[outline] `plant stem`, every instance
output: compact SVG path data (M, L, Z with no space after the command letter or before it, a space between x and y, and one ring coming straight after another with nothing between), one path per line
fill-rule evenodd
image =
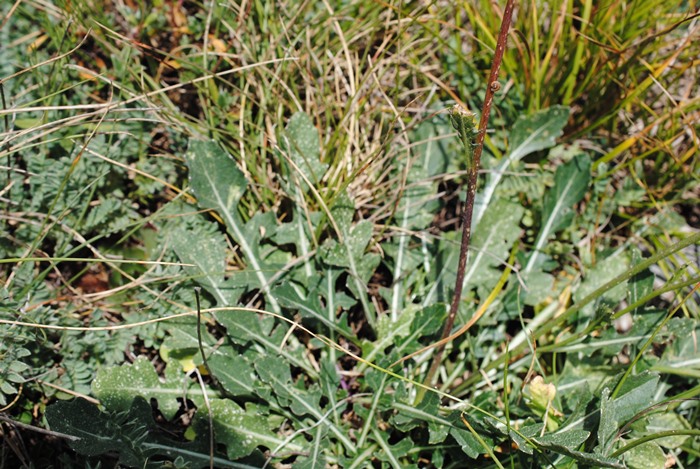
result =
M510 27L515 0L508 0L504 10L501 26L498 38L479 124L479 128L473 150L472 160L469 169L466 200L462 211L461 222L463 229L454 295L449 314L445 323L441 337L441 341L449 336L452 329L461 299L472 226L472 217L474 205L474 199L478 180L477 178L486 130L495 92L499 89L498 77ZM446 343L442 343L437 349L424 383L430 387L439 368ZM420 388L416 397L416 403L421 401L425 393L425 388ZM467 141L465 145L472 144ZM468 152L472 149L464 149Z

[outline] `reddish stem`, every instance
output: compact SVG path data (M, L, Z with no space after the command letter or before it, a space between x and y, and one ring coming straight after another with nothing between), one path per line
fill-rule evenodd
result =
M499 71L506 45L508 33L510 28L515 1L508 0L504 12L495 51L479 125L479 131L476 137L474 152L474 162L468 176L466 201L461 216L461 221L463 229L454 295L449 314L443 329L441 340L449 336L453 327L459 305L461 301L468 251L471 237L472 219L477 182L477 178L486 130L495 92L500 88L498 81ZM431 366L424 383L430 386L439 367L446 344L442 343L438 348L433 359ZM423 393L419 392L417 401L421 399Z

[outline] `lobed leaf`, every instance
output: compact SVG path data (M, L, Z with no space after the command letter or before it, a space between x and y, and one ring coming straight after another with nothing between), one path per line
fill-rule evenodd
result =
M270 308L277 313L281 312L279 306L270 293L271 279L274 272L269 269L260 254L259 245L250 234L259 233L260 224L246 225L238 213L238 205L247 187L247 181L230 156L214 141L206 141L190 140L189 148L185 155L188 165L192 189L197 197L199 206L203 208L216 210L223 219L230 235L240 246L257 287L263 291Z

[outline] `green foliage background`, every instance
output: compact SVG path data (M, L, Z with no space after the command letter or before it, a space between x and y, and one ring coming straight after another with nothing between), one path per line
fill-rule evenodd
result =
M700 454L697 396L700 392L698 231L697 64L699 37L696 3L641 2L533 2L519 5L485 148L474 216L474 231L457 328L483 310L479 323L449 345L433 390L418 398L434 350L420 351L438 339L456 281L460 209L466 165L445 110L457 102L479 112L501 13L498 3L258 2L80 1L50 4L20 2L0 6L1 162L0 419L1 467L382 467L661 467L672 461L679 467L694 467ZM201 318L196 313L195 288L201 288Z

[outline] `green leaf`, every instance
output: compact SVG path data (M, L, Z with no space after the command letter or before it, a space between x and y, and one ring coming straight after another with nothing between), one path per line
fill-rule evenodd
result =
M161 344L159 351L160 356L166 363L178 362L184 371L189 373L195 366L200 365L202 362L197 333L197 328L200 328L202 339L202 346L204 353L208 355L215 349L216 339L209 333L205 324L198 324L195 317L189 316L176 319L168 325L167 336Z
M79 438L68 442L72 449L85 456L94 457L102 455L118 456L119 466L153 468L162 467L162 459L179 460L191 467L202 467L209 464L210 458L208 441L203 437L191 442L175 441L165 437L166 432L153 421L151 405L143 398L137 397L127 411L116 413L100 412L96 406L81 399L70 401L60 401L48 407L45 416L52 430ZM243 469L253 469L249 466L230 462L215 455L213 459L216 467L229 467Z
M256 387L256 375L252 366L248 359L242 355L237 354L232 346L222 346L215 351L208 359L209 368L219 384L229 393L237 397L251 397L255 395Z
M339 401L347 397L348 393L341 385L341 378L337 369L336 361L329 355L324 355L321 359L320 382L321 392L328 400L328 407L331 413L330 417L334 422L336 426L340 425L341 417L343 412L347 406L344 402Z
M199 343L197 333L197 329L199 326L202 336L202 345L207 354L216 341L206 329L206 324L198 324L197 317L187 316L189 317L178 318L177 322L174 321L169 324L168 333L169 336L165 339L162 345L170 351L181 351L188 352L195 351L199 355Z
M673 318L667 326L668 330L671 335L670 340L666 342L666 347L660 360L656 367L663 367L666 372L672 371L679 374L696 372L700 371L700 346L698 348L697 337L700 332L700 321L692 318Z
M336 196L330 209L334 221L340 232L344 235L350 231L355 213L355 204L348 194L346 190L341 190Z
M450 131L446 125L440 126L438 121L424 121L417 129L415 138L427 141L414 147L412 153L413 157L408 160L402 157L396 163L396 178L405 182L396 213L396 220L401 229L417 231L427 228L432 220L439 205L431 197L437 190L437 185L431 178L439 174L443 174L446 169L448 158L444 144L437 139L442 135L447 135ZM399 240L405 237L410 239L411 235L399 236Z
M579 301L587 296L616 277L628 270L629 266L629 261L624 251L619 250L604 259L600 260L595 266L588 271L580 285L574 291L572 296L575 302ZM586 316L592 316L596 305L612 306L616 304L624 298L626 291L626 282L623 282L615 287L603 293L596 300L596 302L592 302L582 308L582 314Z
M430 336L437 334L441 330L448 312L448 305L442 303L438 303L433 305L423 308L415 312L415 315L410 322L410 330L408 335L397 334L394 339L395 345L395 352L402 355L406 355L416 351L428 345ZM413 316L412 307L403 313Z
M297 459L294 464L294 469L325 469L327 467L327 461L324 453L328 450L330 444L327 438L326 439L327 429L324 425L319 425L310 433L313 435L313 439L310 444L306 447L306 455L298 458Z
M146 439L147 433L147 427L141 430L141 435L134 435L130 438L123 438L121 433L127 430L122 426L113 424L108 414L101 412L97 406L82 399L76 399L71 401L60 401L48 407L46 411L46 418L52 430L77 437L77 440L69 440L69 444L76 452L88 456L96 456L110 452L114 452L120 455L120 459L124 464L139 465L142 456L130 442ZM150 407L146 404L147 408L135 413L135 418L144 418L150 415ZM142 399L133 400L132 409L140 409L146 401Z
M351 268L360 261L372 236L372 223L368 221L362 221L347 232L346 238L342 244L335 240L329 239L324 245L321 252L323 261L330 265L340 267Z
M320 147L319 134L310 117L305 113L301 112L297 112L290 119L280 140L280 147L282 151L286 152L301 173L309 178L311 183L314 184L319 182L329 165L320 162ZM305 190L309 187L298 174L296 176L299 181L299 185ZM290 168L290 172L294 174L296 170Z
M281 243L293 243L297 249L297 257L304 259L302 271L306 278L311 278L314 274L314 269L311 257L311 253L316 244L315 233L321 214L313 213L309 214L304 208L307 204L304 193L309 189L309 182L313 187L320 181L329 165L320 162L320 145L318 132L311 119L307 114L299 112L292 116L285 130L279 138L280 150L285 153L290 161L281 156L281 185L293 202L293 220L282 225L273 236L275 241Z
M2 393L0 396L2 396L2 394L11 395L18 393L18 389L14 386L8 382L10 380L6 381L4 381L0 382L0 390ZM6 402L3 396L3 403L7 403Z
M495 169L487 175L485 188L476 196L473 218L473 226L477 227L490 204L496 188L504 174L512 163L518 161L528 154L553 147L556 143L556 138L560 136L567 121L570 110L564 106L555 106L539 111L529 116L519 117L511 132L510 139L510 151L507 157L503 158Z
M484 452L484 449L477 439L472 434L469 430L455 427L450 428L450 434L455 440L465 454L471 459L475 459Z
M250 410L244 410L233 401L226 399L215 399L210 402L216 442L226 445L228 458L235 460L247 456L260 445L273 451L275 455L285 451L297 453L304 450L303 446L291 440L279 436L269 431L267 418ZM199 426L202 427L208 417L206 412L198 412L198 416L202 421Z
M620 387L616 398L613 405L616 418L621 423L631 419L640 412L648 408L654 402L659 380L659 374L646 371L635 375L630 376Z
M199 407L203 405L203 395L201 389L193 380L186 378L184 374L171 363L166 368L164 381L159 378L152 363L146 357L139 357L131 364L99 370L92 386L93 393L108 410L120 412L129 410L134 397L141 397L147 400L154 398L158 400L159 408L167 420L171 420L180 407L179 398L188 397ZM207 392L210 399L216 395L212 392Z
M338 427L327 419L320 406L321 393L317 386L301 389L292 383L289 364L279 358L271 356L266 356L255 362L254 366L261 380L272 388L275 398L281 407L288 407L298 416L311 415L315 422L323 422L341 443L352 453L356 451L355 446L347 435L345 430Z
M371 431L373 438L378 444L381 450L376 453L377 458L382 461L387 461L393 467L406 467L404 463L403 465L399 460L407 455L409 451L413 448L414 444L409 438L405 438L393 445L390 444L388 440L389 434L383 434L374 427Z
M616 188L613 199L615 207L635 206L639 201L644 199L646 195L645 189L639 186L638 181L631 177L623 179L621 186Z
M546 272L539 270L534 270L520 276L528 288L524 294L524 299L521 301L526 305L535 306L546 302L554 296L555 296L554 285L554 276Z
M536 437L534 440L541 449L545 449L569 456L579 462L589 466L619 469L625 469L625 465L611 458L605 457L598 454L582 452L557 444L544 442L540 442Z
M605 456L611 453L614 438L616 434L619 425L619 421L615 412L615 409L610 397L611 392L609 388L605 388L602 393L600 401L599 414L600 414L597 435L598 444L594 452Z
M540 435L544 427L544 423L527 423L517 430L511 428L511 429L508 435L517 446L519 451L529 455L532 455L536 446L532 439L534 437ZM532 421L530 418L528 422Z
M218 210L222 216L226 216L237 211L237 207L247 187L246 179L233 160L215 141L202 141L191 139L185 156L188 164L191 186L198 199L198 204L204 208Z
M657 443L652 441L644 443L632 448L623 455L625 463L629 469L653 469L664 468L667 461L666 456L664 452Z
M418 180L443 174L447 172L451 166L456 167L453 156L453 152L450 150L451 140L450 136L453 132L453 128L443 114L437 114L434 118L421 121L411 136L412 148L412 152L415 157L416 163L413 164L411 169L420 169L421 175L413 180Z
M628 282L627 292L629 304L633 304L653 291L654 274L648 269L645 270L632 277ZM641 255L638 248L633 248L632 255L632 264L635 265L642 261ZM640 307L630 312L632 314L641 311L644 307Z
M430 267L430 271L426 272L426 277L429 288L425 294L421 303L424 307L437 302L444 303L449 303L452 299L452 294L456 279L456 273L459 254L459 246L460 240L455 232L448 232L435 242L434 250L430 252L433 257Z
M682 416L671 411L663 413L657 413L650 416L647 422L645 430L642 434L654 434L667 431L678 430L687 430L692 428L689 422ZM665 437L654 440L656 444L668 449L676 449L683 445L689 439L688 435L673 436Z
M389 305L389 315L395 322L407 303L408 298L406 292L410 292L418 277L414 274L418 266L425 261L428 254L425 240L417 238L410 233L428 228L441 204L431 196L437 192L437 185L431 177L445 172L448 162L446 144L440 141L438 137L448 135L451 130L441 117L421 122L411 140L420 142L413 149L412 158L397 158L395 177L402 181L403 187L395 216L396 222L399 228L389 243L384 243L385 261L392 273L393 283L384 295Z
M372 237L372 223L368 221L363 221L351 228L352 218L354 214L354 205L344 190L337 198L331 212L343 238L342 243L334 239L327 239L320 249L321 258L327 265L347 268L349 275L347 281L347 286L361 303L365 315L371 327L374 327L376 316L373 305L370 303L367 292L367 283L380 261L379 255L375 253L364 253Z
M303 416L308 414L318 417L322 414L319 403L321 397L320 392L314 392L309 389L300 389L292 385L292 380L289 365L277 357L269 356L265 356L255 362L254 366L261 380L270 385L275 393L275 397L281 407L290 407L295 414L299 416Z
M411 307L406 309L394 323L388 315L383 315L378 319L376 327L377 331L377 339L373 341L367 340L363 340L362 345L362 356L369 362L373 362L377 356L383 356L387 348L396 344L401 338L409 335L411 330L411 325L415 316L415 307ZM364 370L366 365L360 364L359 369Z
M306 279L314 278L316 272L312 256L312 250L317 245L317 240L313 238L313 234L318 226L321 215L318 213L307 214L297 203L293 209L293 221L281 224L270 238L279 245L292 244L296 247L296 254L297 258L304 259L303 269L300 269L303 273Z
M594 393L598 395L603 388L603 383L609 380L615 373L607 367L596 366L596 362L583 355L570 354L571 357L567 356L567 361L556 382L557 389L566 389L566 393L561 397L573 402L578 402L587 403L589 398Z
M585 194L590 180L590 173L591 161L587 155L582 154L558 168L555 175L555 184L554 188L546 192L544 200L540 230L531 255L522 271L523 274L530 272L543 261L542 249L553 234L569 225L574 215L573 206L581 200Z
M512 245L520 236L520 229L519 224L524 211L521 205L502 199L497 199L484 217L481 223L475 228L471 242L472 248L470 253L464 280L465 287L471 287L479 285L489 290L494 286L502 274L503 264L507 259Z
M610 399L611 393L609 388L605 388L601 394L600 407L600 416L598 430L598 445L595 452L606 456L611 453L615 437L620 425L625 423L650 406L654 401L659 379L659 375L646 371L637 375L630 376L620 387L616 398Z
M269 327L275 324L275 319L268 316L259 316L253 312L232 310L217 314L217 321L226 328L228 335L235 344L246 345L252 341L256 341L268 345L273 349L277 348L269 341Z
M114 233L118 232L128 227L137 217L135 211L122 199L100 197L99 203L91 207L86 216L82 229L88 232L93 231L98 231L103 234Z
M312 378L316 378L318 375L305 356L305 351L294 336L286 337L290 326L286 323L279 325L276 318L266 315L261 315L248 311L240 311L232 310L217 314L217 321L227 329L227 333L233 342L242 346L248 346L255 357L251 360L256 360L260 357L264 357L269 353L282 356L286 362L302 369ZM280 343L287 342L287 346L280 348Z
M450 430L453 426L450 421L441 417L439 411L440 399L438 395L434 393L427 393L419 405L414 408L410 406L403 406L397 407L398 412L394 417L393 421L401 431L405 431L416 426L422 421L428 422L429 438L429 444L435 444L442 443L446 438Z
M587 464L593 464L599 467L622 468L625 466L613 459L594 454L582 452L577 450L590 436L590 432L583 430L570 430L570 431L548 434L541 437L537 437L532 439L540 449L546 449L569 456L578 461Z
M537 438L536 441L541 444L565 447L571 449L577 448L585 442L590 435L590 431L580 430L572 430L553 433L549 433Z
M238 204L246 189L247 183L244 175L238 168L232 158L214 141L205 141L191 140L185 156L189 167L190 183L198 201L198 205L203 208L216 210L223 219L230 235L239 245L258 288L264 292L269 307L276 313L280 313L279 305L270 293L271 278L274 273L269 270L260 255L258 243L251 243L251 230L259 230L259 226L246 226L238 213Z
M223 235L207 232L203 230L191 230L179 227L170 234L171 244L175 252L182 263L194 265L185 267L185 272L207 291L215 300L218 306L227 306L235 304L243 292L243 288L227 283L224 277L226 265L226 242Z
M566 124L570 111L569 107L557 105L534 113L528 116L518 118L512 130L510 137L510 148L511 154L510 158L516 161L531 153L553 147L556 143L556 139L561 135Z
M300 315L304 318L312 319L316 322L321 323L329 329L354 341L355 339L355 333L351 330L347 324L340 323L333 318L328 317L319 299L319 294L316 287L307 294L301 292L302 288L290 282L273 289L273 294L278 301L283 307L299 311Z

